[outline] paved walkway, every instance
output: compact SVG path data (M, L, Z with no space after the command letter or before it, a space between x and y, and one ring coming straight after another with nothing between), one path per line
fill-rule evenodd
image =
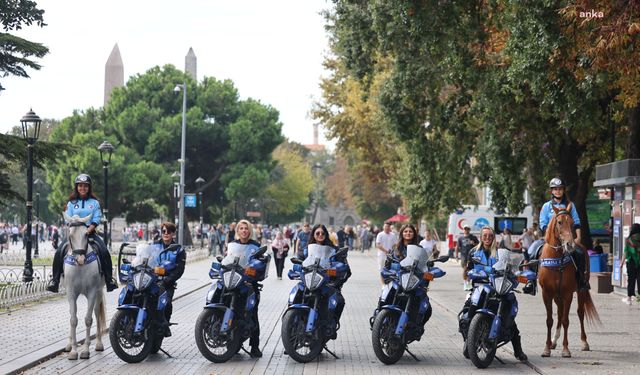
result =
M475 370L472 364L461 355L462 339L457 330L456 316L466 296L462 289L459 266L453 262L444 265L447 275L433 283L430 293L434 306L434 312L421 341L409 345L420 361L419 363L406 354L395 366L385 366L378 361L373 352L368 320L375 305L379 287L374 254L350 254L353 275L343 290L347 303L337 340L329 342L329 347L341 358L337 360L324 352L316 362L299 364L283 354L280 333L280 320L293 281L276 279L274 266L270 270L270 276L265 282L260 309L262 359L252 359L243 352L224 364L213 364L206 360L196 348L192 326L203 307L206 288L178 299L174 305L174 320L180 324L172 328L173 336L165 341L163 346L174 358L169 358L161 354L151 356L142 363L133 365L124 363L113 353L105 336L106 350L101 353L92 352L90 360L68 361L64 352L30 369L26 373L49 374L99 373L104 374L148 373L187 374L326 374L330 373L421 374L460 374ZM574 357L567 359L560 358L560 350L553 351L551 358L540 358L545 338L544 308L540 297L518 295L520 310L518 323L523 335L523 346L531 362L527 364L519 363L514 359L509 346L499 349L498 356L505 364L496 361L484 372L494 374L533 373L550 374L568 373L611 374L637 373L640 368L640 361L637 357L640 340L637 321L640 314L640 307L623 305L618 294L593 296L603 322L603 326L587 329L592 352L580 352L579 329L575 312L571 315L570 344ZM23 363L39 358L47 349L52 353L62 348L66 341L68 316L66 312L66 301L57 301L16 313L17 317L0 316L0 323L5 328L0 337L5 342L18 343L21 349L8 348L12 352L2 355L0 373L11 372L9 359L21 354ZM178 289L178 294L210 283L207 275L208 261L188 265L188 271ZM115 301L109 300L108 307L109 316L114 312ZM23 344L25 332L32 332L30 343ZM44 326L41 318L46 315L48 321L55 319L52 324ZM52 313L60 318L51 318Z

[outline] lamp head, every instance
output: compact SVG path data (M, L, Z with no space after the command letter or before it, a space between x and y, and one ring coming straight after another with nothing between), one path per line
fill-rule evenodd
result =
M21 122L23 139L24 138L30 145L36 142L39 136L40 129L42 121L39 116L38 117L31 108L30 111L25 114L20 121Z
M114 147L107 141L103 141L103 142L98 148L103 165L108 165L110 162L112 153L114 149Z

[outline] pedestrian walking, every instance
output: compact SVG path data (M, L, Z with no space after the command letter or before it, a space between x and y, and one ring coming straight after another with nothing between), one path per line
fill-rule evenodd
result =
M477 237L470 232L470 228L467 224L463 227L464 233L458 239L455 250L455 257L459 260L462 267L463 289L466 290L471 290L471 283L468 279L467 274L467 263L469 254L472 248L479 244Z
M437 244L437 241L433 239L431 234L431 230L427 228L424 233L424 239L421 240L419 244L421 247L428 251L432 251L432 256L433 258L437 258L439 256L439 252Z
M289 251L289 246L288 242L284 237L282 232L278 231L274 240L271 244L272 249L273 253L274 262L276 267L277 276L278 280L282 280L282 274L284 267L284 263Z
M637 223L632 225L631 231L629 236L625 242L624 256L620 265L621 271L626 262L627 268L627 297L622 299L623 302L629 305L633 303L636 298L636 283L639 294L640 292L640 279L639 275L640 265L640 224Z
M299 259L304 259L305 255L304 254L310 238L311 230L309 223L305 222L303 226L303 230L299 232L297 236L296 247L295 251L296 255Z
M379 272L384 268L388 254L390 254L395 244L398 242L397 237L391 230L391 225L386 221L383 226L383 231L377 234L376 241L376 247L378 251L377 258L379 268ZM380 277L381 282L384 286L384 279Z

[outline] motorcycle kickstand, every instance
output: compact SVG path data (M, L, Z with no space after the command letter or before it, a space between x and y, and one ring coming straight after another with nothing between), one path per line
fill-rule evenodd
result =
M408 346L405 346L405 351L411 355L409 356L412 356L415 360L419 362L420 361L408 348Z
M168 357L171 358L175 358L171 356L168 352L161 348L158 349Z
M245 352L246 354L251 355L249 351L243 346L245 345L241 345L241 350Z
M494 358L500 362L500 363L504 365L506 363L502 361L498 356L494 356Z
M323 349L326 351L335 358L338 359L340 359L337 355L327 348L326 344L324 347L323 345Z

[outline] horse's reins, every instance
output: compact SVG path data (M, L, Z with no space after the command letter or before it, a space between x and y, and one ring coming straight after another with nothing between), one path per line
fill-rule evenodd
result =
M560 245L556 246L548 245L558 253L560 248L562 249L560 261L559 270L560 276L558 280L558 284L556 297L560 302L562 280L563 278L563 273L565 266L564 259L568 252L567 248L568 246L561 241ZM564 215L571 215L567 210L560 210L553 219L555 220L554 227L554 232L557 233L557 228L558 224L557 221L557 217ZM577 273L577 266L573 258L569 255L570 258Z

